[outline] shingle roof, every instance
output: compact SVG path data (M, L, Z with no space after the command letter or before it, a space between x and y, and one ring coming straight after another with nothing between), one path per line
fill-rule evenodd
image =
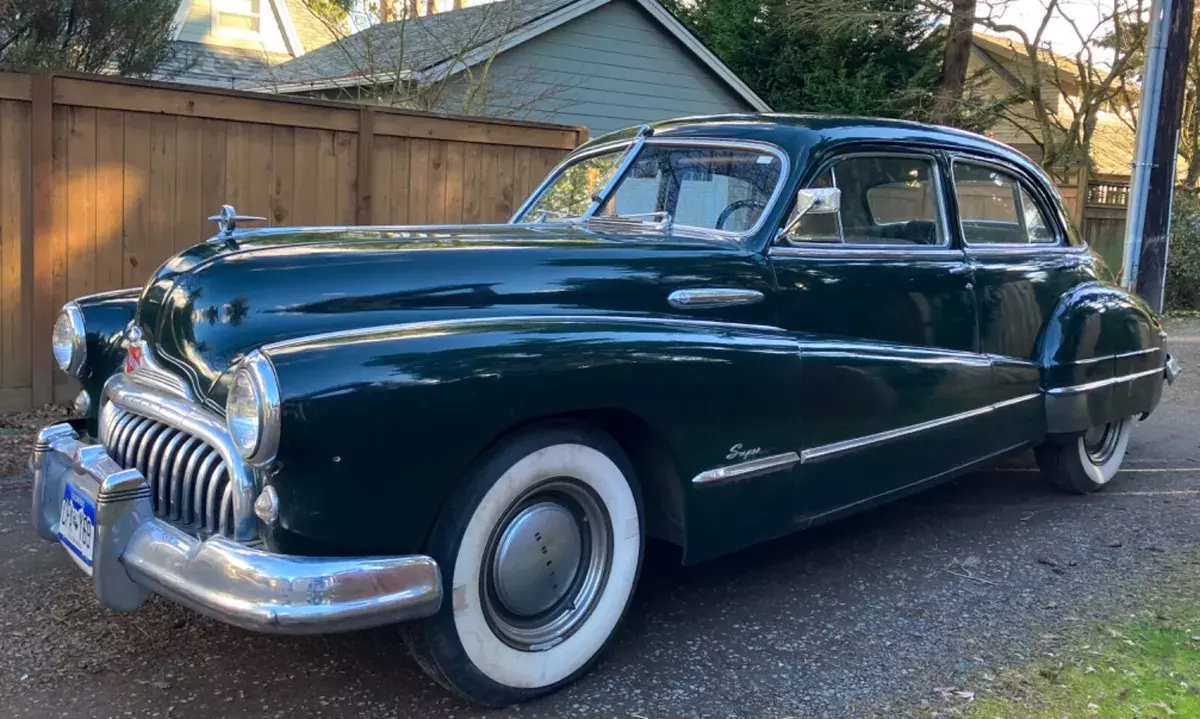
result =
M551 13L582 0L501 0L459 10L379 24L319 48L309 50L304 55L272 69L272 81L277 84L298 84L341 80L375 74L394 75L405 72L417 72L462 55L465 51L501 41L506 35Z
M182 83L231 88L239 87L248 82L261 85L269 80L271 74L270 67L291 59L289 55L262 51L219 46L211 46L194 42L176 41L177 54L171 61L160 68L156 76L160 79Z

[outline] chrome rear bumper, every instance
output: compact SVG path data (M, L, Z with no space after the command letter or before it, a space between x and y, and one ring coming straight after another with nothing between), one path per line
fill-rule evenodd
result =
M137 469L123 469L109 457L103 446L84 443L69 424L57 424L41 431L30 462L34 473L33 520L39 536L57 542L61 508L67 485L86 496L95 507L95 529L91 565L71 555L92 579L96 594L103 606L122 611L135 611L153 592L226 623L254 631L284 634L314 634L354 630L429 616L439 611L442 599L440 572L435 560L421 555L350 558L299 557L268 552L216 535L201 541L154 517L149 484Z

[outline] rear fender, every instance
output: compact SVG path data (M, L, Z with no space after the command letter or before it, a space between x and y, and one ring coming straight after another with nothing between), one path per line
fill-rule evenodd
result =
M732 447L751 438L763 455L793 449L798 411L787 402L799 365L798 346L777 329L762 326L650 318L585 316L487 318L420 323L346 332L269 345L263 350L277 368L282 398L281 444L273 482L280 497L280 522L273 538L279 545L307 539L363 551L408 552L418 550L444 502L478 456L511 429L544 418L612 410L634 415L666 441L683 498L685 533L693 476L726 463Z
M1077 286L1062 297L1039 336L1037 359L1045 402L1048 432L1052 434L1072 434L1119 419L1152 412L1161 398L1165 352L1165 334L1157 317L1143 300L1119 287L1105 283L1093 282Z

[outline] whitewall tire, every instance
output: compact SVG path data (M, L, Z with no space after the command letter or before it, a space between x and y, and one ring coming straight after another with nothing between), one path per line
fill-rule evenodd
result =
M642 559L643 531L638 486L626 456L611 438L586 426L557 423L526 432L501 443L483 459L447 504L436 523L426 549L441 565L445 598L439 615L404 629L409 645L420 664L438 681L475 701L494 706L509 705L553 690L583 673L608 644L631 602Z
M1131 433L1133 422L1132 418L1126 418L1093 428L1068 443L1045 444L1037 448L1035 453L1041 471L1054 486L1065 491L1082 494L1096 491L1107 485L1119 471L1123 463Z

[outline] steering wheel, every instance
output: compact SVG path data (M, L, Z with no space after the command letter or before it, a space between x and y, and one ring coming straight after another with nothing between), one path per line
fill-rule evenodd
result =
M722 210L715 224L715 228L723 231L725 223L733 213L746 208L757 207L760 211L766 208L766 203L761 201L750 199L742 199L732 203Z

